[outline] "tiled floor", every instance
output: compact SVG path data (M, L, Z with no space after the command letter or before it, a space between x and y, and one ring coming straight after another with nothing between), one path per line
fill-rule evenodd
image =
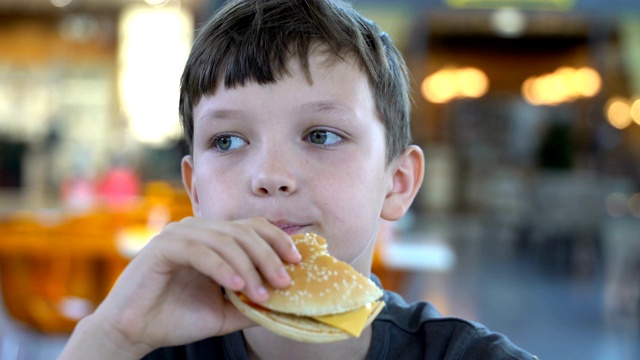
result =
M463 236L449 242L455 252L457 261L452 271L438 273L432 272L413 274L402 291L409 300L425 299L434 303L444 315L456 315L481 322L493 330L506 334L517 344L544 359L617 360L640 359L640 333L638 326L639 319L626 316L615 318L608 317L605 291L610 284L610 278L599 261L579 271L535 256L529 251L520 251L513 237L504 235L499 227L491 227L493 231L483 231L481 236ZM18 327L0 316L0 333L1 337L0 360L13 360L17 359L34 360L55 358L65 342L64 336L50 337L32 333Z

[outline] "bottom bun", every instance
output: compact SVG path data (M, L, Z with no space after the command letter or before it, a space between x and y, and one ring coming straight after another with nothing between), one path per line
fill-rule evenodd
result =
M338 328L324 324L309 317L295 315L276 312L263 308L249 304L239 298L235 292L227 290L226 294L228 298L245 316L266 328L277 334L300 342L319 343L325 343L345 340L353 337L353 336ZM384 306L384 302L380 301L378 306L373 309L366 322L365 329L375 319Z

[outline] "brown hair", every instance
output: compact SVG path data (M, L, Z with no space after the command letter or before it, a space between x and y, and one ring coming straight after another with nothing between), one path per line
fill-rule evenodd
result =
M326 54L332 62L348 56L355 58L368 76L378 115L386 128L387 162L399 156L411 142L410 125L410 100L407 68L400 53L386 33L382 32L376 24L361 15L349 5L339 0L242 0L227 2L198 32L184 70L181 81L179 110L186 141L193 150L193 109L204 95L213 95L222 76L225 87L241 86L250 81L260 84L272 83L288 73L287 65L292 56L296 56L310 80L308 58L315 44L326 45Z

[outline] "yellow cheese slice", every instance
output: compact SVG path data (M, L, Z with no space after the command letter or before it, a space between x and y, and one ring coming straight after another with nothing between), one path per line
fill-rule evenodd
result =
M379 302L374 302L355 310L339 314L322 316L313 317L313 319L331 326L341 329L355 337L359 337L365 326L367 319L370 314L377 306Z

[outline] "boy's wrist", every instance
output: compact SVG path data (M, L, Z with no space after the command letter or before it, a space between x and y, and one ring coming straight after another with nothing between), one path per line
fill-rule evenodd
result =
M94 359L139 359L153 350L150 347L135 343L126 338L123 334L113 329L94 315L89 315L81 320L77 325L73 333L60 356L58 360L83 359L89 358Z

